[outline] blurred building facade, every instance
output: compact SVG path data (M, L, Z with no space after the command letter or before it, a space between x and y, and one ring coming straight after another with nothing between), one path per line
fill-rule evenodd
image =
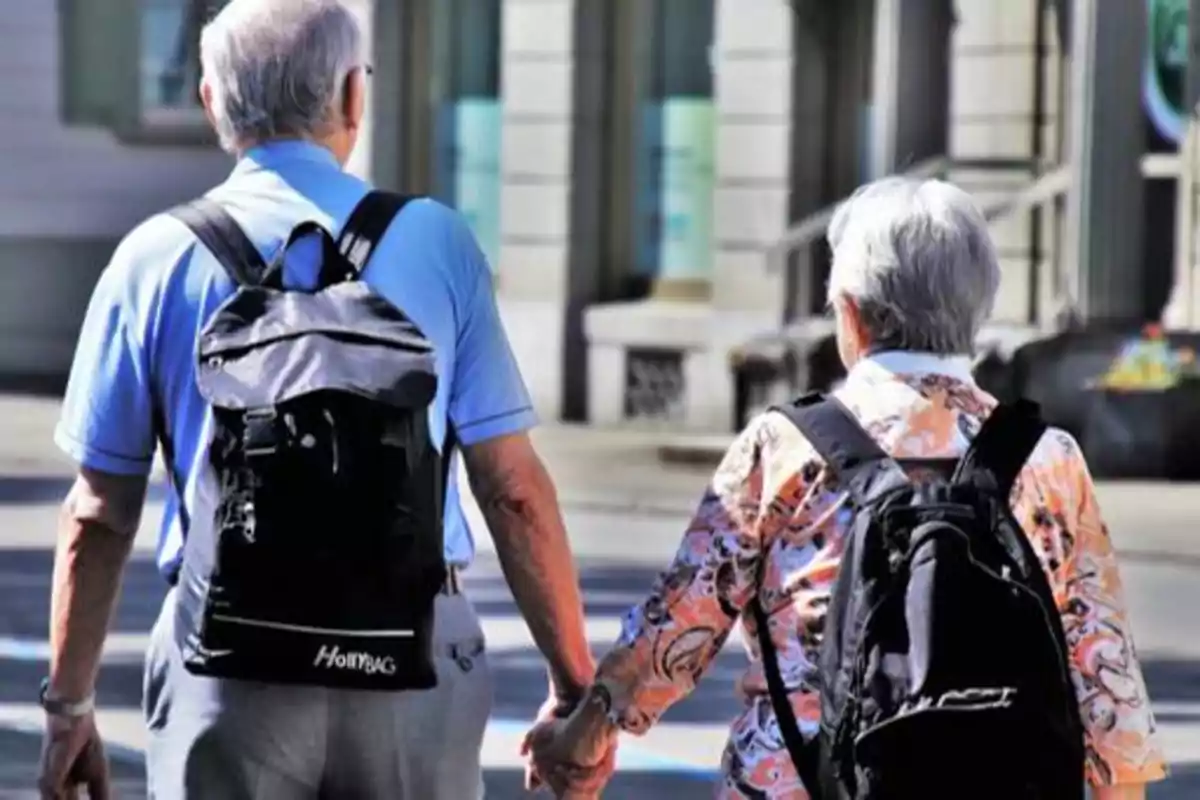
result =
M791 227L845 197L858 183L946 155L956 160L951 176L986 201L1009 196L1062 158L1065 76L1049 0L457 0L353 0L372 37L371 120L352 167L384 186L439 197L464 212L494 267L500 307L537 405L544 418L717 430L728 428L733 401L728 362L733 347L794 317L820 311L821 246L795 248L815 264L807 294L770 261ZM15 5L0 23L0 56L17 86L0 140L0 226L0 372L64 370L90 288L116 242L137 220L202 191L226 173L230 160L215 149L194 101L196 31L217 0L63 0ZM1037 213L1020 213L995 226L1006 272L997 317L1024 325L1038 315L1032 287L1051 284L1052 227Z
M422 0L415 0L374 19L378 91L398 104L376 106L370 158L376 181L442 196L466 210L494 262L501 310L539 408L546 417L705 430L728 429L735 406L729 364L733 349L792 318L821 310L822 244L801 248L813 264L807 294L770 257L791 226L833 205L864 181L947 155L961 161L951 176L985 200L1006 197L1058 156L1062 83L1053 8L1041 0ZM1007 272L997 318L1028 324L1032 282L1051 280L1042 265L1045 234L1027 213L996 226Z

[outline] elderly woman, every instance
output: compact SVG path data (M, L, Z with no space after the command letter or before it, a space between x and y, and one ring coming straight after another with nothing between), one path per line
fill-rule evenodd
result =
M843 496L826 486L824 464L796 428L776 412L753 420L728 451L683 538L678 554L642 604L628 613L618 645L603 659L586 701L566 720L547 724L530 735L536 770L562 792L572 773L568 766L598 763L619 730L642 734L673 704L691 691L740 619L751 661L741 682L745 708L733 722L716 791L717 798L808 798L784 746L767 691L753 615L743 613L757 596L770 597L771 637L800 727L810 737L819 721L814 665L829 592L837 575L847 515L837 513ZM849 375L836 395L889 455L904 459L958 458L997 402L973 383L970 367L974 342L993 305L1001 275L985 221L967 194L944 182L888 179L863 187L836 213L828 233L834 261L828 295L837 320L837 341ZM1035 449L1012 496L1012 509L1043 561L1062 619L1086 735L1086 774L1096 798L1142 798L1145 783L1162 779L1166 771L1130 629L1113 548L1101 517L1092 481L1076 443L1065 432L1050 430Z

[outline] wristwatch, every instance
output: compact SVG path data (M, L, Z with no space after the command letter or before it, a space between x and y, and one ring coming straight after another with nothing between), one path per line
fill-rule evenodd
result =
M70 702L60 699L51 697L49 693L50 685L50 678L44 678L40 687L38 699L39 705L50 715L63 717L76 718L85 716L94 710L95 702L94 694L90 695L82 701Z
M588 705L596 706L609 724L614 725L619 725L619 715L614 709L614 702L611 692L607 686L600 682L596 682L589 689L584 702Z

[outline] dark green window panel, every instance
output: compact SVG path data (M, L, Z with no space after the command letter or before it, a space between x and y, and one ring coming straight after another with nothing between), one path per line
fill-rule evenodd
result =
M199 37L202 27L228 0L59 0L62 32L63 118L68 124L106 126L121 138L134 143L209 144L216 142L199 104Z
M127 0L59 0L61 99L62 116L67 124L105 126L114 124L118 115L117 110L128 91L125 74L113 67L121 60L120 54L130 49L129 35L132 31L126 12Z

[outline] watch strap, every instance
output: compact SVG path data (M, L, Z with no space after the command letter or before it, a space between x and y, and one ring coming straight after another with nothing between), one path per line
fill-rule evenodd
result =
M597 706L609 723L615 726L619 724L619 714L614 708L614 702L611 690L603 683L598 681L589 688L587 696L586 703Z
M79 701L70 701L53 697L50 693L49 678L42 681L39 693L39 703L46 713L55 716L75 718L85 716L93 711L95 707L95 697L94 693Z

